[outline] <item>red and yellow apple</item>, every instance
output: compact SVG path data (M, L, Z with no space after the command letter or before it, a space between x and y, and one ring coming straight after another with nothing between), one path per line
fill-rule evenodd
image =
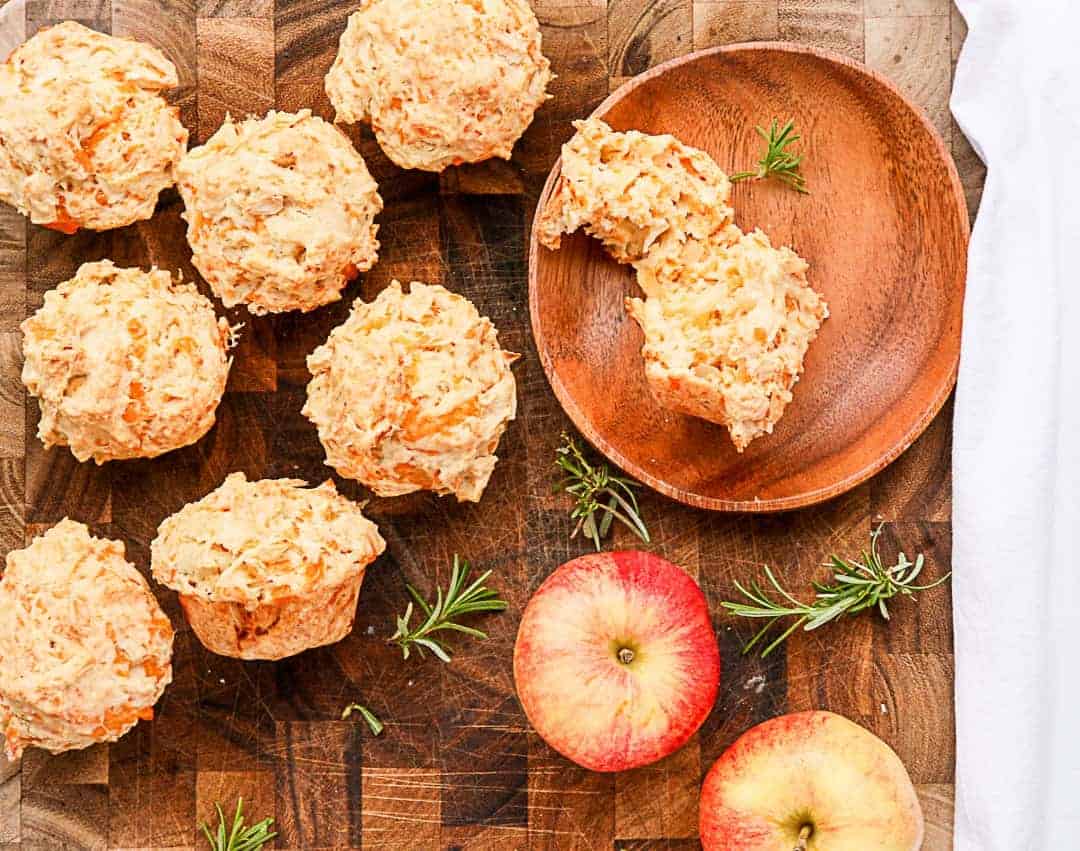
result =
M593 554L570 561L553 572L535 593L524 611L515 646L514 673L519 698L533 727L550 746L576 763L595 771L618 771L653 763L684 745L707 717L716 698L720 671L719 652L705 597L693 578L673 564L649 553L633 551Z
M715 763L704 780L700 808L700 833L704 851L916 851L922 844L924 825L918 799L904 765L892 749L872 733L841 716L829 712L815 711L783 715L758 725L741 736Z

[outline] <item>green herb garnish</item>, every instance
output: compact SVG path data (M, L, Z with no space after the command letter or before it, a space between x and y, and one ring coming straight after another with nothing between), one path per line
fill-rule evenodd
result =
M342 720L347 719L354 711L358 713L368 725L373 735L378 736L383 732L384 726L377 716L368 708L358 703L350 703L343 711L341 715Z
M907 596L939 586L949 579L951 572L927 585L914 585L924 566L924 556L920 553L913 564L902 551L895 566L884 567L877 550L877 542L882 529L881 525L871 533L871 552L862 551L861 561L847 561L833 554L827 563L834 571L832 584L812 582L816 598L810 603L802 603L785 590L767 566L763 569L768 582L783 599L779 602L772 600L755 580L749 590L736 581L735 586L751 603L721 602L724 608L738 616L768 619L768 623L743 647L746 654L763 639L777 623L785 618L794 617L794 621L761 652L763 658L801 627L806 631L816 629L843 616L853 615L876 607L885 620L890 619L886 602L896 596Z
M481 639L488 638L485 632L456 622L459 617L475 613L504 611L508 605L496 592L484 586L492 571L486 571L470 584L466 585L470 570L469 563L455 554L449 586L445 592L438 588L435 604L427 603L414 587L407 584L406 588L415 603L422 611L425 619L414 630L410 625L414 602L409 603L405 613L397 618L397 630L389 640L401 647L405 659L409 658L410 651L414 646L422 654L427 649L444 662L450 662L450 651L443 641L433 635L442 630L456 631Z
M768 131L759 126L754 129L766 141L766 150L759 162L756 170L740 172L729 176L732 183L747 179L764 179L772 177L781 181L802 194L809 194L804 177L799 170L804 157L788 151L787 147L800 139L800 135L792 135L794 130L794 122L790 119L781 129L777 120L773 119Z
M556 491L570 494L577 500L569 516L578 521L571 535L571 539L581 532L593 542L597 551L601 550L601 539L607 536L613 521L617 520L632 530L643 542L650 542L649 532L639 513L638 503L632 489L641 485L631 479L613 475L606 464L590 465L576 442L564 433L562 446L556 450L556 465L565 475L556 486Z
M238 798L236 810L231 829L227 834L225 819L221 805L215 802L219 820L216 832L212 834L209 827L204 821L200 826L210 844L212 851L258 851L278 834L271 831L274 819L267 818L251 826L245 826L243 812L243 798Z

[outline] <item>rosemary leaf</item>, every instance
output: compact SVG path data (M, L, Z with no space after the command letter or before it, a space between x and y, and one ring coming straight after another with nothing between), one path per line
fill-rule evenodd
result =
M341 716L342 720L347 719L354 711L358 713L367 724L374 736L378 736L384 731L384 725L376 715L368 708L358 703L350 703L343 711Z
M913 564L900 552L896 565L887 567L882 562L877 547L882 525L872 532L870 552L861 552L860 560L849 561L834 555L825 563L833 569L832 583L813 582L814 601L803 603L786 590L768 567L764 568L765 579L780 599L773 599L756 580L748 588L736 581L734 586L749 602L721 602L723 607L736 616L766 619L767 623L742 648L746 654L763 641L773 627L787 618L795 618L784 631L761 651L764 658L799 628L808 631L817 629L840 618L876 608L883 619L889 621L888 601L898 596L908 596L940 586L950 578L951 572L931 583L923 585L913 584L925 565L924 555L919 554Z
M747 179L757 180L771 178L777 179L802 194L810 194L800 170L803 157L787 150L788 146L799 140L800 136L794 134L794 123L791 119L781 128L778 121L774 118L768 131L759 126L754 129L765 141L766 149L755 170L739 172L731 175L729 180L736 182Z
M564 476L555 486L555 491L570 494L576 501L569 516L577 522L570 538L581 533L592 542L597 552L603 548L601 542L609 533L615 520L630 529L644 542L650 542L650 534L642 518L633 489L640 486L636 481L613 474L606 464L591 465L574 439L563 433L563 445L556 449L556 466Z
M406 585L407 591L424 614L424 619L415 629L410 626L413 610L413 602L409 603L404 614L396 618L396 630L389 640L401 647L404 659L408 659L414 647L422 656L426 649L443 662L450 662L450 651L446 644L433 634L446 630L465 634L480 639L486 639L487 635L483 631L457 622L461 617L483 612L497 612L505 610L508 604L484 584L492 574L489 569L467 585L470 572L469 563L455 554L450 581L445 592L439 587L434 604L429 604L413 586Z
M243 798L238 798L236 810L231 829L227 831L225 817L220 804L215 802L218 818L218 826L215 832L211 833L209 826L204 822L199 825L210 845L211 851L260 851L266 843L270 842L277 834L270 830L275 820L267 818L253 825L245 826L243 811Z

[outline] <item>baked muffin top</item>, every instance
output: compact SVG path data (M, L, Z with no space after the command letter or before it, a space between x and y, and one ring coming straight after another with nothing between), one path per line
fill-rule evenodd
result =
M163 520L151 546L153 578L183 595L192 595L211 602L232 602L252 607L291 597L302 597L339 584L359 573L385 550L385 542L357 504L338 493L332 480L313 488L293 479L264 479L251 482L240 472L229 475L218 489Z
M407 294L395 280L372 303L356 302L348 320L333 331L326 342L307 358L312 377L304 413L317 427L330 464L343 476L359 480L383 497L427 489L466 501L478 501L497 462L495 450L508 421L516 415L516 385L509 365L518 357L500 348L494 326L468 300L439 286L413 282Z
M176 108L169 106L159 93L178 85L177 70L158 49L139 42L98 33L72 20L42 30L14 51L0 69L0 200L15 206L33 222L70 233L81 227L100 231L151 218L161 190L174 184L174 167L186 149L188 136Z
M141 574L125 559L123 543L92 537L85 525L65 519L24 548L9 553L0 586L0 723L9 758L16 759L25 747L35 745L57 753L119 738L141 718L152 718L152 707L172 678L171 662L173 630Z
M177 167L177 183L184 203L193 263L227 308L242 303L255 315L295 310L308 311L339 299L345 284L375 263L379 246L374 218L382 209L382 199L363 159L339 129L304 110L297 113L274 112L238 123L227 120L204 145L193 149Z
M182 284L165 271L115 267L109 260L83 264L74 277L45 294L43 307L22 323L24 363L21 380L39 401L41 412L38 433L46 446L68 445L77 459L98 461L155 456L195 442L211 428L227 379L232 335L227 321L216 317L212 304L191 284Z
M351 15L336 58L326 78L326 90L340 122L370 122L377 140L388 157L399 166L437 172L454 165L498 157L508 159L515 143L531 122L535 111L547 98L546 87L552 77L547 59L542 55L539 24L527 0L361 0L359 9Z

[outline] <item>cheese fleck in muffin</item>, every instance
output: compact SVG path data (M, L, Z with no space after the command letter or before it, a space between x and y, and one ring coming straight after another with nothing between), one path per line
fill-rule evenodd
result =
M0 69L0 199L16 207L33 222L71 234L81 227L100 231L151 218L161 190L174 184L174 168L186 148L188 136L176 108L169 106L159 93L178 84L176 68L156 48L133 41L101 34L71 20L43 30L16 49Z
M407 294L395 280L372 303L356 302L350 316L307 360L312 375L304 413L317 427L329 464L344 476L358 480L382 496L394 496L428 488L439 494L453 494L461 501L479 501L496 463L495 449L506 426L516 413L516 388L510 365L518 356L501 349L494 326L467 300L439 286L413 282Z
M627 299L627 308L646 336L643 351L647 380L656 399L666 407L727 426L736 449L741 452L755 438L771 432L792 397L792 390L802 371L805 353L828 313L824 299L806 283L807 263L788 248L773 249L764 233L755 230L730 246L714 246L712 251L699 254L685 267L693 270L676 285L668 284L646 299Z
M26 747L36 746L56 753L119 739L141 719L153 718L153 707L172 678L171 662L173 630L141 574L125 559L123 543L92 537L85 525L65 519L25 548L9 552L0 586L0 725L9 759L17 759Z
M219 488L164 520L152 545L152 569L155 579L178 591L184 612L197 636L213 653L245 659L278 659L339 640L350 632L365 569L386 547L376 528L356 504L338 494L332 481L311 489L302 481L283 479L248 482L243 473L233 473Z
M339 299L342 290L351 279L375 265L379 246L374 218L382 209L382 201L364 161L341 132L306 109L295 114L272 111L262 118L235 123L228 119L204 145L193 149L181 162L177 171L178 188L185 204L193 263L227 308L243 303L255 315L296 310L309 311Z
M592 118L574 123L577 132L562 149L560 176L537 224L539 241L548 248L558 249L562 236L582 228L601 241L614 260L650 270L639 277L646 294L652 291L653 266L666 264L665 258L679 254L686 240L728 242L738 238L729 204L730 182L727 176L705 152L685 145L670 135L649 135L636 131L616 132L600 119Z
M164 271L121 268L104 261L83 264L74 277L46 294L43 307L22 323L24 364L21 378L31 394L38 398L41 410L38 434L47 447L66 444L81 462L92 458L99 464L109 460L153 457L198 441L214 424L216 409L224 392L230 363L231 332L227 322L216 317L211 303L190 284L181 284Z
M351 15L336 58L326 78L326 91L341 123L368 122L385 154L400 167L436 171L455 165L498 157L509 159L513 146L529 125L537 108L547 99L546 87L552 77L547 59L542 55L539 23L526 0L361 0L359 9Z

